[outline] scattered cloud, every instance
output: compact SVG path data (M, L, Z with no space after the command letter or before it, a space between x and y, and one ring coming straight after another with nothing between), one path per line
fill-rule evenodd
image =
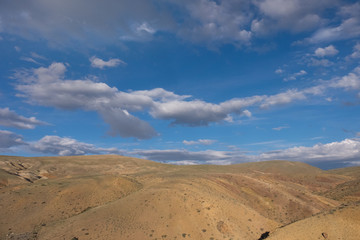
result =
M96 147L92 144L81 142L71 138L55 136L45 136L36 142L30 143L30 149L33 151L45 154L51 154L63 156L77 155L98 154L122 154L123 152L118 150L114 148L100 148Z
M302 147L304 146L290 148L282 150L268 152L260 154L258 158L261 160L281 160L306 161L310 162L319 161L347 161L354 160L359 161L360 157L360 139L346 139L340 142L335 142L324 144L317 144L311 147Z
M143 23L136 28L136 31L140 34L142 34L144 32L149 34L153 34L157 31L155 29L151 27L148 23L145 22Z
M267 152L256 155L246 155L242 152L234 151L215 151L211 150L201 151L192 151L175 149L169 150L138 150L131 153L151 160L160 161L175 164L232 164L244 162L255 161L280 160L297 161L305 161L310 163L321 162L341 161L345 163L350 161L359 162L360 156L360 139L356 138L357 139L346 139L340 142L333 142L325 144L320 144L320 143L310 147L301 146ZM264 142L263 144L273 144L270 142Z
M252 4L248 1L215 1L197 0L195 1L186 1L185 3L185 7L181 6L185 2L183 2L177 6L184 10L185 17L183 27L179 29L177 33L181 38L196 42L225 43L232 43L240 45L248 44L253 36L248 26L251 20L252 14L250 10Z
M137 150L132 153L150 160L160 161L165 162L172 163L176 163L176 162L184 164L213 164L217 163L226 164L231 164L235 157L232 152L210 150L193 152L193 151L173 149L174 150Z
M326 9L333 7L336 2L332 0L328 1L322 0L316 2L309 0L302 1L296 0L254 0L254 5L258 7L259 13L255 19L252 22L251 28L253 32L264 35L271 34L274 32L282 31L286 30L292 32L300 32L312 30L322 25L325 20L321 15Z
M262 108L266 108L264 109L271 107L271 106L288 104L296 100L302 100L306 99L306 96L303 91L299 91L295 89L291 89L293 90L288 90L288 91L266 97L263 102L260 106Z
M319 66L328 67L334 65L334 62L331 61L327 59L323 59L311 58L309 63L307 64L310 66Z
M277 74L281 74L285 71L283 69L279 68L275 70L275 73Z
M12 132L4 130L0 130L0 152L10 151L10 148L21 145L26 145L26 144L23 140L22 136L16 134Z
M135 41L142 40L147 37L139 33L139 26L144 31L150 32L154 29L163 30L170 30L174 20L169 9L158 9L158 5L145 0L139 0L136 3L130 0L116 1L118 0L105 0L100 2L95 0L80 0L75 2L70 0L64 0L60 2L52 0L39 3L32 1L27 1L22 4L18 4L11 2L2 5L0 12L2 27L3 31L11 34L15 34L30 39L35 39L39 37L46 39L58 45L66 45L79 41L85 44L90 44L115 42L124 37L127 37ZM146 23L156 23L156 26L149 27Z
M285 78L284 77L284 81L291 81L295 80L299 77L306 75L308 73L304 70L300 70L300 71L293 74Z
M34 52L31 52L30 54L32 58L37 59L44 60L48 59L47 58Z
M156 136L155 130L147 123L128 113L127 110L141 110L152 103L151 98L143 96L134 96L130 94L118 91L115 87L113 89L104 83L94 82L88 79L82 80L64 80L64 76L66 69L65 65L61 63L53 63L47 68L42 67L28 71L22 72L15 75L21 82L15 87L22 93L17 96L28 98L29 102L39 104L45 106L50 106L68 110L80 109L98 112L102 117L111 126L110 135L119 135L123 137L135 137L141 139L145 139L151 137Z
M332 45L330 45L324 48L317 48L314 53L315 56L323 58L322 57L334 56L338 54L340 52Z
M272 127L273 130L280 131L284 129L286 129L290 127L288 126L281 126L273 128Z
M24 61L31 62L29 63L34 63L39 65L41 64L32 58L28 57L21 57L20 59Z
M132 115L133 112L148 112L152 118L170 120L173 125L179 124L189 126L206 126L212 123L217 123L225 121L232 122L233 116L244 116L251 117L250 107L258 107L263 110L275 106L289 104L295 101L305 101L311 96L323 95L328 88L341 88L348 91L360 89L360 67L356 68L347 75L322 82L315 86L303 89L292 89L272 95L253 96L242 98L234 98L217 104L195 99L188 95L178 95L160 88L149 90L125 92L119 90L115 87L111 87L104 83L92 81L91 79L75 80L65 80L66 65L59 63L53 63L47 68L42 67L18 72L14 75L18 80L16 88L19 92L17 96L26 98L30 103L54 107L66 110L82 109L88 111L96 111L110 126L109 134L113 136L132 137L145 139L157 136L156 131L146 122ZM296 76L306 75L306 71L299 71Z
M330 87L337 88L342 88L346 90L360 90L360 67L356 67L353 71L346 75L340 78L333 81L330 85Z
M319 28L311 37L306 39L305 41L311 43L317 43L337 41L340 40L356 38L360 36L360 3L356 3L347 5L341 7L338 14L342 19L341 23L336 26L328 26Z
M216 140L206 139L199 139L195 141L189 141L185 140L184 139L183 144L188 145L210 145L216 142Z
M16 112L12 111L8 108L0 108L0 125L8 127L12 127L20 129L33 129L37 126L46 124L47 123L38 120L34 117L27 118L23 116L17 114Z
M349 57L348 55L347 59L351 58L354 59L360 58L360 43L357 43L353 48L353 52Z
M32 0L20 5L11 2L3 5L0 11L2 31L28 38L34 39L39 36L61 45L68 44L75 41L104 43L115 42L119 40L130 41L138 41L151 40L153 35L158 32L164 32L172 34L188 41L201 42L212 44L233 44L237 46L249 45L254 38L283 31L294 33L316 31L308 41L317 42L331 39L348 38L355 37L359 35L358 3L345 5L339 9L338 0L320 0L316 1L306 0L242 0L236 1L232 0L214 1L203 0L181 1L167 1L159 7L159 3L143 0L139 0L135 3L129 0L118 1L114 0L105 0L100 2L93 0L81 0L75 1L65 0L60 3L53 1L46 1L36 5ZM327 10L337 11L342 23L335 27L333 22L327 14ZM53 23L50 28L49 22Z
M115 67L120 65L125 65L127 64L123 61L119 59L110 59L107 61L105 61L101 59L94 56L89 59L91 63L91 66L95 68L104 69L106 67Z

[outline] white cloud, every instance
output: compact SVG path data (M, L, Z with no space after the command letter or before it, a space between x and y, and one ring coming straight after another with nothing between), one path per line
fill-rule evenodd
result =
M245 155L244 152L234 151L216 151L212 150L198 151L190 151L182 149L160 150L137 150L129 153L129 154L139 156L151 160L164 162L174 164L183 164L187 165L200 164L219 164L223 165L255 161L276 160L299 161L311 163L325 162L340 162L345 165L351 162L353 165L360 162L360 139L356 138L357 139L348 139L338 142L333 142L325 144L319 144L309 147L300 146L284 149L261 153L257 155ZM255 144L270 144L272 145L280 141L269 141L271 142L257 143Z
M39 2L27 1L21 4L17 4L13 1L9 1L3 4L0 10L0 28L2 32L19 35L26 38L35 39L47 39L53 44L66 45L80 42L86 45L109 44L121 41L143 41L156 39L156 32L165 32L189 41L204 43L211 45L232 44L239 46L247 45L251 47L251 42L255 37L285 31L293 33L316 31L310 40L314 42L330 39L346 38L359 36L358 31L359 22L356 13L359 4L341 3L337 0L230 0L214 1L210 0L156 1L139 0L135 2L130 0L105 0L101 1L93 0L64 0L60 2L55 0L39 0ZM333 27L335 22L339 17L342 21L339 26ZM327 10L338 12L336 19Z
M289 90L285 92L270 96L267 97L260 106L262 108L268 108L275 105L282 105L290 103L296 100L302 100L306 99L306 94L305 96L304 92L293 89L294 90Z
M289 76L285 78L284 77L284 81L291 81L295 80L299 77L306 75L308 73L304 70L300 70L300 71L290 75L291 76Z
M26 1L21 4L17 4L13 2L4 3L0 9L1 23L4 32L20 35L22 37L35 39L39 37L47 39L56 44L63 45L76 41L80 41L85 44L106 43L119 41L122 37L126 36L134 40L143 40L143 36L138 34L137 29L132 26L137 23L156 23L156 27L151 27L162 30L169 30L173 23L173 18L170 12L166 7L159 9L157 4L144 0L139 0L135 2L130 0L105 0L101 1L93 0L79 0L75 2L71 0L62 0L61 2L54 0L41 0L38 2L30 1Z
M309 162L320 161L346 161L355 160L359 161L360 157L360 139L346 139L340 142L335 142L324 144L317 144L311 147L305 147L301 146L287 149L263 153L259 155L259 159L264 160L284 160L305 161Z
M131 153L135 154L150 160L166 162L178 162L189 164L189 163L194 164L211 164L212 161L216 161L218 163L226 164L230 164L235 157L232 152L220 151L209 150L193 152L192 151L184 150L173 149L171 150L138 150Z
M96 147L92 144L84 143L71 138L55 136L46 136L36 142L30 143L31 150L45 154L51 154L63 156L75 155L98 154L122 154L123 152L118 150L114 148L100 148Z
M33 59L34 58L26 57L21 57L20 59L24 61L30 62L31 63L40 64L40 63Z
M357 3L346 5L340 8L339 14L342 18L342 22L337 26L331 26L323 27L317 30L310 38L306 39L307 42L314 43L328 42L346 39L356 38L360 36L360 3Z
M119 135L125 137L134 137L142 139L151 137L156 135L155 130L147 123L129 114L125 114L123 110L136 111L142 110L152 104L151 98L144 96L135 96L128 93L118 91L115 87L111 88L105 83L94 82L90 80L65 80L64 76L66 69L65 65L61 63L53 63L47 68L40 67L40 68L16 74L20 82L15 88L22 93L17 96L27 97L31 103L55 107L68 110L79 109L98 112L102 117L111 126L110 135Z
M261 35L266 34L271 34L282 30L286 30L292 32L299 32L312 30L320 26L324 23L325 19L320 16L327 8L333 7L336 1L331 0L329 1L323 0L316 1L306 0L256 0L252 2L258 8L259 12L256 19L253 19L251 28L254 32Z
M334 62L331 61L327 59L321 59L311 58L309 64L307 65L312 66L319 66L328 67L334 65Z
M354 59L359 58L360 58L360 43L357 43L353 48L353 52L349 57Z
M0 108L0 125L4 126L17 128L22 129L33 129L38 125L43 125L47 123L38 120L34 117L27 118L23 116L19 115L13 111L12 111L8 108Z
M32 58L43 60L46 60L46 57L40 55L34 52L32 52L30 53Z
M94 56L89 59L91 63L91 66L95 68L104 69L106 67L115 67L121 64L121 65L125 65L127 64L123 61L119 59L110 59L107 61L105 61L101 59Z
M360 67L356 67L351 73L333 81L330 86L334 88L343 88L346 90L360 90Z
M314 53L315 56L320 57L325 57L337 55L340 52L332 45L330 45L324 48L317 48Z
M156 136L156 131L146 122L134 116L132 112L146 112L156 119L163 119L171 121L171 124L179 124L189 126L206 126L212 123L217 123L225 121L232 122L234 117L246 116L251 117L250 107L268 108L274 106L289 104L295 101L305 101L311 96L319 96L324 94L328 88L342 88L346 90L360 89L360 68L357 68L352 72L345 76L327 81L323 81L319 84L305 89L291 89L272 95L253 96L242 98L235 98L219 103L212 103L201 100L195 99L188 95L178 95L160 88L149 90L124 92L101 82L94 81L90 79L76 80L69 80L65 79L66 66L61 63L53 63L47 68L42 67L15 73L15 77L19 80L16 88L19 92L18 96L26 98L30 103L54 107L67 110L81 109L87 111L96 111L110 126L109 134L125 137L133 137L144 139ZM296 76L306 75L306 71L299 71Z
M284 129L290 128L287 126L280 126L278 127L272 128L273 130L280 131Z
M252 34L247 27L251 19L250 2L241 0L239 1L234 1L230 0L215 2L217 1L198 0L196 1L191 1L181 2L181 5L185 5L186 12L183 12L187 17L183 28L179 29L178 35L185 39L191 40L196 42L233 43L242 45L244 44L248 44L252 37Z
M281 74L285 71L283 69L279 68L276 70L275 69L275 73L280 74Z
M136 30L139 34L143 34L141 33L145 32L149 34L153 34L157 31L155 29L151 27L148 23L145 22L143 23L137 27L136 26Z
M210 145L216 142L216 140L206 139L199 139L195 141L189 141L185 140L184 139L183 144L188 145Z
M0 130L0 152L5 151L9 151L11 147L22 145L24 145L26 144L23 140L22 136L16 134L12 132L4 130Z

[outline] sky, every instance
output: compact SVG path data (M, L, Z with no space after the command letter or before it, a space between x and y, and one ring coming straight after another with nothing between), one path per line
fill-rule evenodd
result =
M0 0L0 154L23 156L58 156L100 154L119 154L174 164L231 164L254 161L273 160L303 161L325 169L360 165L360 3L356 1L322 0L156 0L62 0Z

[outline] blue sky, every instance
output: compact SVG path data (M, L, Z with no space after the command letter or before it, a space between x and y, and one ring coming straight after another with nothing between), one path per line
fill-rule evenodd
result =
M225 164L278 159L304 161L323 168L360 165L360 4L356 1L321 0L234 0L144 1L114 0L98 1L15 0L0 2L0 155L38 156L101 154L119 154L178 164Z

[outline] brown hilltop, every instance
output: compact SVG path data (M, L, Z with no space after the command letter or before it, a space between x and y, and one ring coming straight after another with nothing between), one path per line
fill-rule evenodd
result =
M360 199L359 181L360 177L360 168L350 168L326 171L299 162L275 161L248 163L225 166L206 165L188 166L177 166L158 163L146 160L112 155L100 156L56 157L18 157L0 156L0 227L0 239L172 239L259 239L262 234L269 230L271 236L267 239L357 239L352 236L360 236L360 211L358 203Z

